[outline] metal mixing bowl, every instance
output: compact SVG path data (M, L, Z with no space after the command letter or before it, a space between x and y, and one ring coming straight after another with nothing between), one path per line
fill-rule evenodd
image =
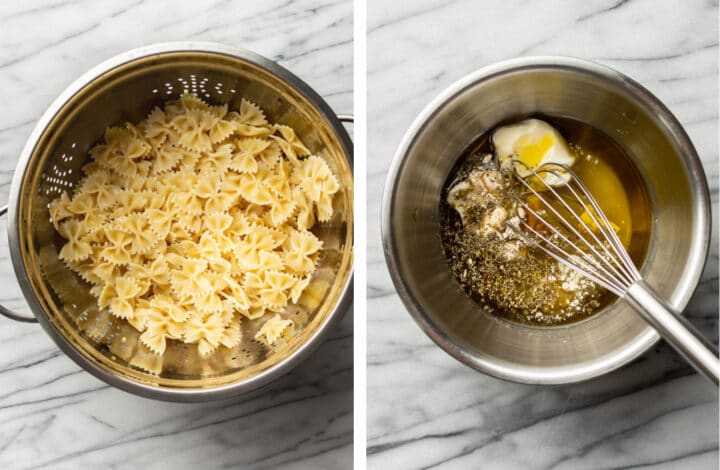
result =
M555 57L537 57L512 60L484 68L461 79L440 94L420 114L406 134L397 151L386 182L382 210L382 232L386 259L399 296L417 323L441 347L463 363L494 376L519 382L549 384L579 381L607 373L638 357L658 340L658 334L621 300L583 322L550 328L522 326L490 316L461 290L452 276L442 251L438 227L441 189L453 165L468 146L499 123L538 113L581 120L611 136L628 154L641 175L649 195L653 216L649 244L641 275L678 311L683 311L699 281L707 255L710 235L710 202L704 173L693 145L677 120L657 98L636 82L607 67L579 59Z
M321 343L348 308L351 296L353 245L353 214L352 141L338 118L321 97L297 77L275 63L249 51L217 44L183 42L153 45L130 51L93 68L64 91L45 113L30 136L20 158L10 190L8 234L12 260L19 283L35 318L64 352L84 368L110 384L134 393L164 400L201 401L229 396L256 389L291 369ZM48 203L66 189L69 193L80 178L88 150L101 139L106 126L142 120L153 107L169 99L176 99L186 90L214 104L228 103L231 109L238 109L242 97L261 105L271 122L291 125L310 150L326 159L343 188L334 198L334 217L315 231L324 244L322 256L310 286L312 295L288 312L304 329L283 348L271 353L252 340L258 322L243 321L243 340L237 348L221 348L207 359L198 355L197 346L174 342L163 356L156 356L137 341L139 331L99 309L86 284L57 258L61 245L49 219ZM0 307L0 312L17 319L23 317Z

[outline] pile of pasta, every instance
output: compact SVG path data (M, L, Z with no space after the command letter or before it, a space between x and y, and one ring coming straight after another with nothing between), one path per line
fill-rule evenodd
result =
M90 150L91 161L82 168L85 174L72 195L64 193L49 205L50 216L58 233L66 240L58 256L88 283L101 308L105 308L141 332L140 341L159 356L165 352L168 339L197 344L201 356L210 356L219 346L234 347L241 341L241 318L256 319L273 312L282 312L289 302L297 302L315 269L323 243L309 230L318 221L328 221L333 211L333 196L341 187L324 159L312 155L290 127L269 123L259 106L242 99L239 111L228 111L227 105L212 106L187 93L178 100L165 103L164 109L155 108L142 123L107 128L103 142ZM293 322L276 314L255 336L270 347L296 333Z

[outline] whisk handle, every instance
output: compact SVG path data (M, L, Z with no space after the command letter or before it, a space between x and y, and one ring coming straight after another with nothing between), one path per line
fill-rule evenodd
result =
M664 300L644 281L637 281L626 291L625 299L652 327L700 373L717 386L720 381L720 362L718 355L717 348L704 337L687 319L676 313L668 303Z

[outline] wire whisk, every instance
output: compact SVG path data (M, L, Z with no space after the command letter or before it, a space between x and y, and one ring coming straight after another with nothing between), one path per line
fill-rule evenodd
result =
M683 317L678 313L647 284L622 243L613 226L587 187L569 166L547 162L534 169L519 160L513 160L514 175L525 191L515 193L522 216L507 224L517 235L549 256L623 299L635 310L699 372L717 385L720 379L720 364L716 347L706 339ZM518 174L517 167L522 167L526 176L522 177ZM535 199L531 205L529 198Z

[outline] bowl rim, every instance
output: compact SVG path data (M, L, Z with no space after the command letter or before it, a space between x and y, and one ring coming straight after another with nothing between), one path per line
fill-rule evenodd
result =
M54 117L70 98L106 73L118 67L146 57L185 52L196 52L223 55L248 62L281 79L306 99L324 118L336 136L348 161L351 173L353 169L353 145L349 135L338 116L318 93L301 79L274 61L247 49L214 42L192 41L176 41L151 44L129 50L116 55L89 69L67 87L52 103L37 122L20 155L12 180L9 197L7 234L13 267L25 299L32 313L45 331L64 353L84 369L108 384L125 391L148 398L180 402L200 402L226 398L253 391L264 386L293 369L322 344L323 340L341 320L351 304L353 291L353 268L351 264L346 282L342 285L340 297L325 320L309 338L287 357L245 380L208 388L175 388L147 384L114 374L90 360L57 330L42 307L33 290L20 252L19 213L20 192L27 168L37 143Z
M457 360L479 371L498 378L519 383L553 385L580 382L611 372L636 359L654 345L660 338L657 332L649 325L631 342L613 352L592 360L570 366L522 366L512 362L477 357L451 341L449 337L432 322L402 278L398 262L392 224L397 181L407 162L408 152L433 116L459 95L478 83L508 74L530 70L560 69L594 75L623 87L642 105L654 112L668 128L670 138L679 146L681 158L689 170L695 210L700 214L691 244L699 247L686 263L692 267L684 277L685 288L675 294L668 302L680 312L685 308L700 281L709 249L711 225L711 209L709 191L703 167L689 136L672 112L653 94L638 82L607 66L584 59L564 56L527 56L502 61L486 66L468 74L448 86L427 104L414 120L403 137L391 162L383 191L380 220L384 255L391 278L401 300L413 319L436 344Z

